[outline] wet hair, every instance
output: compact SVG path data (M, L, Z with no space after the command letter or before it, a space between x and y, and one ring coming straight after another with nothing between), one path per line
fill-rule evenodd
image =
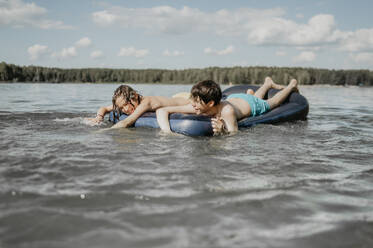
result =
M214 105L216 105L220 103L222 96L222 92L220 87L218 84L211 80L206 80L199 82L192 87L191 92L191 98L195 100L201 100L205 103L207 103L211 101L211 100L214 101Z
M140 103L142 99L142 95L141 95L136 91L134 89L127 85L121 85L115 90L112 99L112 101L114 113L114 118L118 120L121 113L121 111L116 104L116 99L120 97L123 97L126 102L132 104L131 102L134 101L138 103Z

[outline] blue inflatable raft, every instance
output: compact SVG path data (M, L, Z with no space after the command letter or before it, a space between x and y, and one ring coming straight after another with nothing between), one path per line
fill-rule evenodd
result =
M308 101L300 93L293 92L283 104L276 108L262 115L253 117L248 117L241 120L238 123L239 128L248 127L260 124L274 124L299 120L306 120L309 109ZM170 126L172 131L178 133L190 136L209 136L213 135L210 117L200 115L175 113L170 115ZM135 127L146 127L159 128L156 118L155 112L146 112L134 124ZM245 93L249 88L255 91L259 88L258 86L242 85L237 86L233 86L223 91L223 100L229 95L235 93ZM114 113L111 111L109 119L111 122L115 123L126 118L128 115L123 114L118 117L120 118L114 118ZM265 99L271 98L279 90L270 89L266 95Z

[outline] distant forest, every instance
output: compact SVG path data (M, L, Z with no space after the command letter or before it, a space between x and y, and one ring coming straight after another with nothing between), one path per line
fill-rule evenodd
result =
M261 84L266 76L271 76L275 82L282 84L287 84L291 78L296 78L303 85L325 84L334 85L348 85L373 86L373 71L367 70L333 70L312 68L284 67L231 67L227 68L223 67L212 67L201 69L168 70L164 69L108 69L104 68L70 69L51 68L35 66L19 66L2 62L0 65L0 82L18 82L61 83L65 82L74 83L103 83L107 82L114 83L153 83L176 84L192 84L202 80L211 79L221 84Z

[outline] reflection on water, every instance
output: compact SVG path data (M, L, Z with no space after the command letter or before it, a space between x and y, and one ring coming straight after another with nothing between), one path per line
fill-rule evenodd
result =
M278 125L263 125L241 130L236 136L203 137L193 138L180 135L165 135L156 129L140 128L100 131L111 124L89 125L83 117L93 116L99 106L110 104L111 94L118 85L32 84L0 84L0 247L370 247L373 243L373 169L371 165L373 158L373 110L373 88L313 86L300 88L310 103L309 120ZM145 95L169 95L190 89L190 85L178 86L134 85Z

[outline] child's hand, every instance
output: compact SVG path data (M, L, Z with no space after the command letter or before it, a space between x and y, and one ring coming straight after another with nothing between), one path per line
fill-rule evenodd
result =
M211 118L211 122L214 134L214 135L221 134L225 133L225 125L224 120L220 117L216 117L218 118Z

